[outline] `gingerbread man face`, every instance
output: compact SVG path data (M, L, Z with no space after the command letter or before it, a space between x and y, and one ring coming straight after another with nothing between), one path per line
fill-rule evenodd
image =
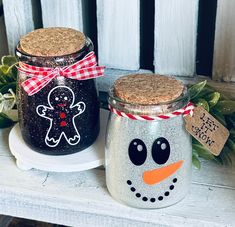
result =
M67 107L73 105L75 97L73 91L69 88L65 86L59 86L51 90L48 96L48 104L55 109L59 109L63 107Z
M48 129L45 133L45 144L50 147L56 147L60 142L63 136L69 145L74 145L78 144L81 138L76 126L74 119L85 111L86 106L84 102L79 102L74 104L75 99L75 95L73 91L69 87L65 86L57 86L50 91L48 95L48 106L41 105L37 106L36 111L39 116L47 119L50 121L50 125Z

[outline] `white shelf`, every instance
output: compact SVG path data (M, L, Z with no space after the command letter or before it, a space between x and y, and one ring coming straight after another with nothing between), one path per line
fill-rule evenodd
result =
M190 192L184 200L177 204L168 208L153 210L134 209L118 203L111 198L107 190L105 183L105 173L103 169L96 169L82 172L72 173L50 173L36 170L24 171L20 170L15 164L15 160L11 155L8 146L8 137L9 129L0 130L0 213L2 214L38 220L72 226L169 226L235 226L235 168L222 166L209 162L203 162L201 171L193 170L193 181Z

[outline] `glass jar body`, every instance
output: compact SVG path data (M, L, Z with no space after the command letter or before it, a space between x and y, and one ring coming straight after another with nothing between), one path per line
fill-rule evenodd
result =
M96 139L99 133L99 105L98 96L95 79L83 80L70 79L60 76L53 79L37 93L31 96L27 94L21 85L28 77L23 73L18 73L18 106L19 122L22 136L27 145L36 151L44 154L55 155L65 155L81 151L91 145ZM70 65L80 60L93 50L93 45L88 38L85 46L80 52L67 56L46 58L33 56L29 56L21 52L19 46L16 51L20 61L30 65L42 67L61 67ZM57 106L55 99L62 101Z
M159 208L169 206L176 203L185 197L189 188L191 180L192 146L190 135L186 132L182 115L165 120L146 121L140 120L135 120L125 117L120 117L111 111L109 119L106 138L106 148L105 152L106 158L106 181L109 192L115 199L130 206L140 208ZM111 99L110 105L115 108L117 103Z
M185 130L182 115L168 120L151 122L145 121L137 121L122 117L120 117L111 112L107 131L106 146L106 182L109 191L114 198L130 206L141 208L157 208L169 206L183 199L187 193L191 180L191 172L192 152L191 137ZM179 169L172 175L160 182L153 185L146 184L143 179L144 173L159 168L181 161L184 161L180 169ZM152 150L154 142L158 139L163 137L167 139L170 145L170 156L166 163L162 165L157 164L153 159L152 152L157 152L157 151ZM136 139L143 141L147 149L147 155L146 160L143 164L138 166L132 163L129 154L129 147L131 142Z

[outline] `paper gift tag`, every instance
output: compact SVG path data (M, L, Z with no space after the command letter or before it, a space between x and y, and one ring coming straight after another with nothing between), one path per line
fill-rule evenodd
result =
M217 120L202 107L198 106L199 107L195 107L194 111L193 116L188 115L183 118L185 118L186 126L186 130L197 140L202 144L213 154L217 156L219 155L223 148L229 136L229 131Z

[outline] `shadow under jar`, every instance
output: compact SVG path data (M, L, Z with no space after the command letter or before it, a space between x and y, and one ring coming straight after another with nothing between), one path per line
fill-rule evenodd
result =
M116 81L109 94L109 102L111 110L108 125L106 139L105 161L106 173L106 181L109 192L115 199L130 206L141 208L159 208L171 205L181 200L187 194L191 180L192 145L190 136L186 131L184 125L183 114L176 116L161 120L159 116L167 116L177 110L182 110L188 103L189 99L186 87L180 82L173 78L151 74L141 74L139 75L130 75L122 77Z
M99 105L98 96L95 79L78 80L59 76L54 78L45 86L33 95L29 95L24 89L21 84L29 78L29 76L19 71L18 76L18 109L20 129L24 140L29 147L38 152L51 155L64 155L82 151L94 143L99 133L100 126L99 123ZM46 29L39 29L32 32L29 37L25 36L25 50L22 39L15 50L20 62L31 66L55 68L69 66L83 59L89 52L93 51L93 45L90 39L83 34L75 30L66 28L50 28ZM69 39L74 41L75 46L69 44ZM50 42L52 46L46 47ZM37 52L42 48L42 53ZM61 43L61 39L64 39L64 43ZM28 46L31 41L32 47ZM28 39L37 39L32 41Z

